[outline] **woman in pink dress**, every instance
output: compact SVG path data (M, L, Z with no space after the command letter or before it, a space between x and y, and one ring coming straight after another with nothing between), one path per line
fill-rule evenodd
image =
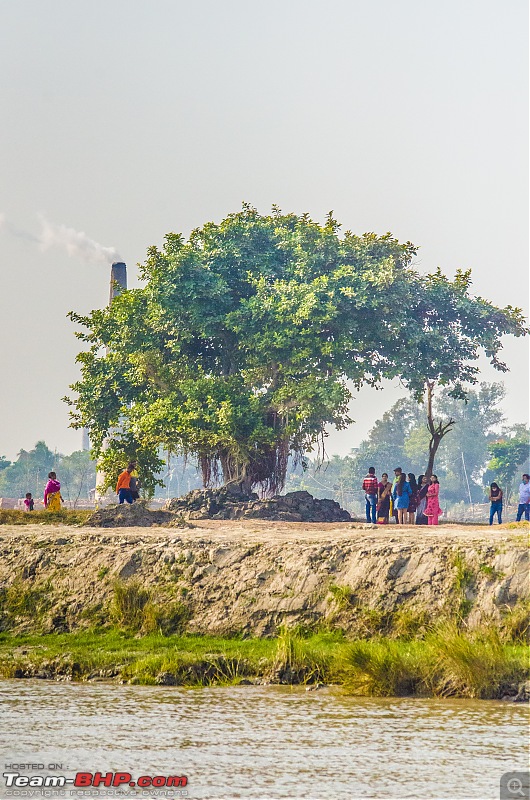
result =
M423 513L428 517L428 525L438 525L438 518L442 511L439 504L439 490L440 488L437 476L433 474L430 480L430 484L427 493L427 501L425 509Z

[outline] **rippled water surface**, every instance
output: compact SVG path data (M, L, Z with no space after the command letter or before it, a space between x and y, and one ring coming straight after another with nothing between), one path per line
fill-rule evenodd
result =
M25 681L0 682L1 721L0 750L3 764L32 762L64 765L53 773L72 775L77 771L127 771L134 775L187 775L189 798L366 798L498 798L501 773L527 767L527 707L499 702L348 698L328 689L312 692L284 687L248 687L193 690L174 688L116 686ZM131 790L131 797L155 797L152 792L141 794ZM98 796L88 790L82 795L86 799ZM177 796L169 791L164 798Z

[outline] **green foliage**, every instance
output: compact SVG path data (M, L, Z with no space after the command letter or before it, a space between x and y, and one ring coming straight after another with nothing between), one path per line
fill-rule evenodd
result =
M464 395L464 384L475 382L478 371L473 363L482 348L497 369L507 369L497 358L503 334L524 335L522 312L514 308L499 309L470 294L470 273L459 271L452 282L440 273L422 277L410 267L416 248L409 242L401 244L389 234L339 235L340 226L330 214L324 226L314 222L306 215L283 214L277 209L265 217L246 204L242 211L193 231L187 242L178 234L167 234L163 249L150 248L142 272L145 288L121 293L109 307L84 317L72 312L71 318L86 330L76 335L89 346L78 357L83 378L72 387L79 397L71 403L73 427L88 427L96 456L101 456L105 439L110 444L105 460L106 471L115 474L125 459L136 456L143 471L155 476L159 449L197 456L206 485L221 477L275 491L283 486L289 453L299 459L322 442L327 425L347 426L350 392L345 383L379 385L383 378L399 377L419 397L427 380L434 380L457 396Z
M310 683L327 682L330 676L331 658L328 649L324 647L321 640L309 640L296 628L290 628L284 625L280 630L276 642L276 651L272 670L272 674L276 676L280 683Z
M20 498L25 496L26 492L31 492L36 497L42 496L49 471L54 470L56 466L57 456L46 445L43 441L38 441L33 450L28 451L22 450L18 453L17 460L0 472L0 496Z
M57 470L61 483L61 493L66 502L74 509L80 499L85 499L90 497L90 491L95 486L96 476L96 465L91 456L90 451L86 450L75 451L67 456L58 456Z
M412 694L427 696L500 697L528 678L527 649L501 643L495 631L485 629L473 633L462 631L453 625L445 623L435 628L422 642L379 639L349 643L341 634L315 634L304 637L297 629L283 630L278 639L198 636L160 636L157 632L143 636L117 629L90 630L77 633L14 636L0 632L0 673L3 677L32 676L44 667L51 672L50 676L69 674L73 680L85 679L89 675L123 680L140 684L172 683L189 686L237 684L244 676L287 683L330 682L342 684L346 691L359 695L389 696Z
M526 645L530 644L530 601L526 600L520 600L512 607L508 606L502 610L501 635L504 640L516 644Z
M365 641L360 640L352 643L345 657L345 688L349 693L357 695L402 696L415 694L422 680L422 674L416 657L416 648L394 641L387 640Z
M329 591L333 598L338 609L341 610L352 606L355 599L355 595L350 587L333 584L329 585Z
M455 572L453 586L457 601L457 615L462 621L466 618L471 611L473 603L467 596L468 591L473 589L476 581L475 570L466 562L462 553L458 550L453 557L453 565Z
M190 616L189 608L182 602L175 601L171 602L158 603L150 602L145 605L143 609L142 631L146 634L155 633L165 636L182 633Z
M487 699L499 697L503 685L525 680L528 676L528 664L526 659L522 659L518 654L514 656L502 643L497 629L493 627L470 633L464 633L455 623L445 623L433 631L426 642L432 654L433 667L430 673L424 677L433 694L444 697L453 696Z
M496 475L495 479L505 490L508 497L517 472L528 460L530 451L529 438L530 434L527 427L526 430L520 430L516 436L503 438L493 442L489 446L489 450L491 459L487 466L488 472L488 478L490 473Z

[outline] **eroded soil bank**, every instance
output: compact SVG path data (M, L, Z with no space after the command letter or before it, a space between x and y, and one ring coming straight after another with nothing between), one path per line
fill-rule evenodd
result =
M494 621L500 624L515 609L527 604L529 595L527 538L524 531L448 526L431 531L427 528L376 528L352 523L330 524L281 523L256 521L201 521L193 528L130 528L108 529L38 526L2 526L0 533L0 627L7 632L63 632L104 624L113 616L136 614L135 605L151 604L151 631L165 619L169 634L178 630L201 634L270 636L277 634L282 624L341 630L357 635L374 626L387 627L397 621L406 626L445 615L463 617L469 629Z

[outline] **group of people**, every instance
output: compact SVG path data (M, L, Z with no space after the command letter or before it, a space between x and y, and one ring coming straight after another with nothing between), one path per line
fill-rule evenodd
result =
M127 503L132 503L139 498L139 481L136 461L131 461L126 468L119 476L116 489L120 504ZM64 501L61 494L61 485L54 470L48 474L48 480L44 492L44 507L50 511L61 511L61 505ZM24 502L25 510L29 512L33 511L35 502L32 495L29 491L25 496Z
M60 482L57 479L57 474L52 470L48 475L48 480L44 492L44 507L50 511L61 511L61 503L64 502L60 492L61 486ZM25 511L30 512L34 511L35 501L31 492L26 492L24 500Z
M389 524L390 517L394 516L396 524L417 525L438 525L439 516L443 513L439 503L439 494L440 486L437 476L433 474L430 478L425 475L416 476L412 473L405 474L401 467L395 467L394 472L394 479L390 481L387 473L383 473L379 482L374 467L370 467L362 485L366 501L366 521L375 524Z
M366 521L376 524L387 524L393 515L397 524L436 525L442 512L439 503L440 484L436 475L420 475L417 480L413 473L405 474L400 466L394 469L394 480L390 481L387 473L383 473L379 482L374 467L370 467L362 485L366 501ZM139 498L139 482L136 461L131 461L125 470L120 473L116 487L119 504L132 503ZM51 511L60 511L63 500L60 490L61 485L55 472L50 471L44 493L44 507ZM526 521L530 521L530 476L524 473L519 488L519 502L517 514L517 522L524 516ZM496 482L492 482L489 491L490 509L489 525L493 525L495 514L502 525L503 492ZM34 511L34 500L30 492L25 495L24 503L26 511Z
M524 515L526 521L530 521L530 475L524 472L519 488L519 501L516 521L519 522ZM503 492L496 482L492 482L490 486L489 498L490 502L490 510L489 525L493 525L495 515L497 515L498 524L502 524L503 496Z

